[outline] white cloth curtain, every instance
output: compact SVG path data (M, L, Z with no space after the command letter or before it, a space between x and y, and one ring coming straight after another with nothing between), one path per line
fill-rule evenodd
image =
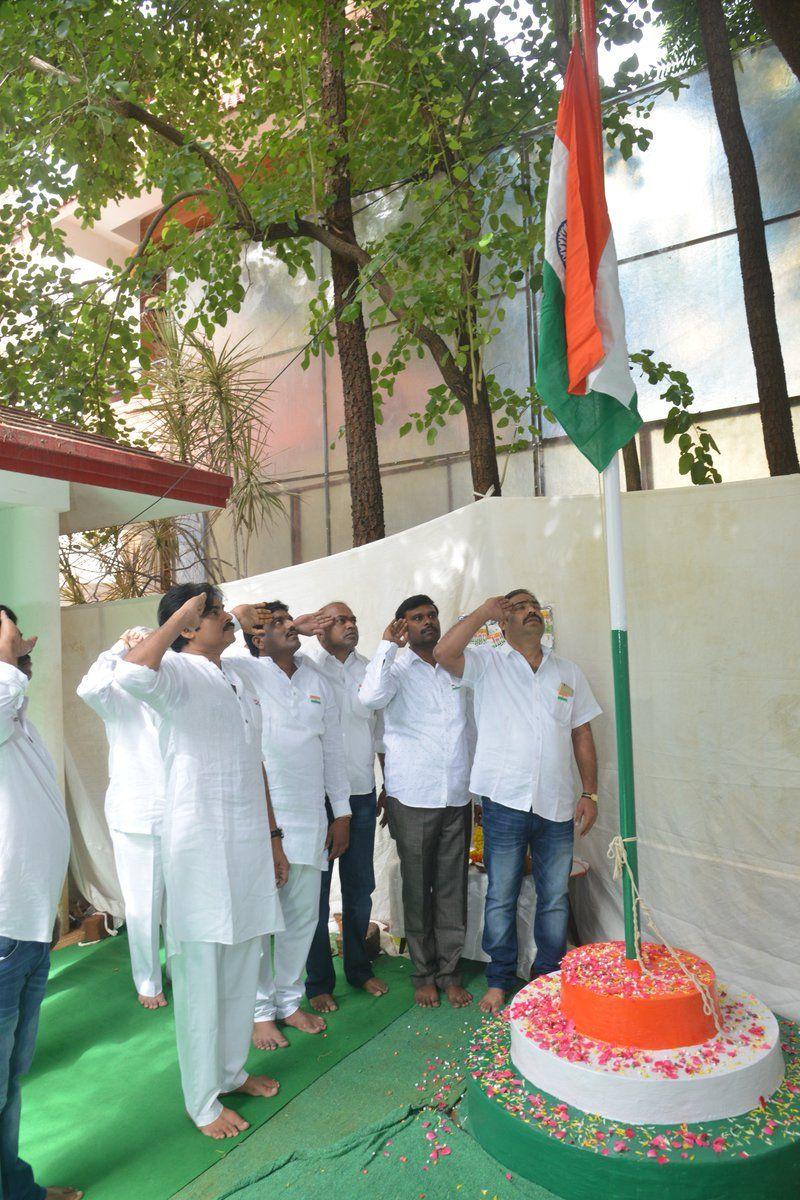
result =
M800 592L800 555L787 554L787 539L800 523L800 479L787 477L707 487L647 492L623 497L641 891L666 939L709 958L720 978L748 986L779 1012L800 1019L800 766L797 596ZM578 921L585 938L621 937L621 888L612 881L606 847L618 829L608 606L600 508L596 497L486 500L376 543L323 559L225 585L227 602L281 598L298 614L337 598L350 602L359 619L362 652L370 655L400 598L425 591L438 602L444 627L490 595L529 585L555 607L558 651L581 665L605 713L593 723L600 761L600 815L596 828L576 849L591 867L586 887L579 888ZM101 724L73 694L87 664L128 625L154 621L155 599L139 601L68 608L63 611L65 704L70 806L74 832L73 868L78 885L98 906L119 911L109 838L101 820L106 745ZM394 851L384 832L377 839L375 918L389 923L388 866Z

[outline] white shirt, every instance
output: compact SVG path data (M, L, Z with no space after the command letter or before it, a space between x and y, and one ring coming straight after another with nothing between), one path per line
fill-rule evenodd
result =
M17 940L50 943L69 858L70 836L64 801L58 785L55 765L38 732L26 716L28 679L16 666L0 662L0 935Z
M260 698L263 720L262 750L276 822L284 830L284 848L289 862L327 869L328 861L324 847L328 826L325 804L326 794L335 817L350 815L350 787L345 766L344 747L336 701L330 688L317 670L299 654L295 655L296 670L291 678L269 657L256 658L237 644L226 650L223 660L231 663Z
M237 672L235 663L224 662L222 670L200 655L167 651L157 671L121 658L114 673L119 686L155 710L165 774L166 801L163 815L161 845L168 900L168 938L174 953L185 940L234 944L283 928L275 881L261 757L261 709L258 701Z
M466 647L463 683L474 689L477 745L470 783L473 792L513 809L531 811L551 821L564 821L574 818L577 792L573 776L572 730L596 717L601 711L581 670L573 663L545 649L540 667L534 672L524 657L507 643L500 647Z
M353 649L343 663L317 643L303 649L301 656L308 659L329 684L337 703L344 743L346 765L351 795L368 795L375 786L375 754L383 749L382 733L383 721L380 713L366 707L358 696L369 660Z
M103 651L78 685L77 695L100 716L104 723L109 746L108 774L109 780L105 801L105 814L109 829L126 833L151 834L160 832L164 806L164 773L154 712L115 683L116 666L129 650L121 640L107 651Z
M407 646L398 654L398 645L382 640L367 668L360 692L361 701L367 708L384 709L385 783L387 793L409 807L434 808L466 805L469 801L469 782L471 706L461 680L451 675L439 665L432 666Z

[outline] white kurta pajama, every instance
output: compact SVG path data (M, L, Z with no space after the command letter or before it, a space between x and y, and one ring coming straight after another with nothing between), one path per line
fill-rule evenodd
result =
M243 1067L248 1053L262 936L283 927L276 887L261 761L261 707L232 662L224 661L222 670L200 655L167 651L157 672L121 659L116 671L119 685L155 710L165 774L165 806L162 827L162 855L169 902L167 913L167 944L172 968L176 1035L186 1109L199 1127L211 1123L221 1113L220 1095L237 1089L248 1077Z
M226 651L225 660L244 676L261 700L263 719L262 749L275 818L284 833L284 849L291 866L289 879L280 896L286 929L264 940L255 1013L256 1022L289 1017L300 1006L306 962L318 919L321 873L327 866L326 842L328 823L325 804L326 794L335 818L350 815L350 786L345 763L344 746L335 698L328 684L300 653L294 657L298 668L291 678L269 657L256 658L235 646Z
M161 827L164 805L164 774L154 712L115 683L116 667L129 650L121 640L98 657L78 686L77 693L103 720L109 744L109 782L105 802L105 813L113 845L117 873L123 897L134 985L138 994L153 997L163 991L159 947L161 926L164 918L165 888L161 852Z

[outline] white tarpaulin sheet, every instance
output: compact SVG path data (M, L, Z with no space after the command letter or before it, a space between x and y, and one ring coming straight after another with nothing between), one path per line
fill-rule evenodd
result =
M788 477L707 487L623 495L641 889L665 938L709 958L721 978L749 986L779 1012L800 1019L800 635L798 631L800 478ZM400 598L427 591L440 605L443 627L484 599L515 586L529 586L555 607L557 651L581 664L605 713L593 723L600 760L600 816L594 831L577 850L592 866L576 913L583 937L592 940L621 934L621 899L605 851L618 828L608 608L600 509L596 497L487 500L357 550L225 585L227 602L280 598L297 614L336 598L349 602L359 617L362 650L370 655ZM110 844L101 813L105 779L105 745L101 723L73 694L87 664L128 625L153 622L155 598L139 601L63 610L65 709L69 795L75 840L72 870L81 889L99 906L120 912ZM389 922L386 863L393 852L384 834L376 855L376 916Z

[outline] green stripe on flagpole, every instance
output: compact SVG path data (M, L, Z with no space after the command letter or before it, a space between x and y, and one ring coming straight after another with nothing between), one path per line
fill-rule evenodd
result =
M540 320L539 360L537 366L536 383L539 394L576 446L599 471L603 471L617 450L627 443L641 425L634 393L629 408L616 398L594 390L581 397L568 393L567 355L564 308L564 295L560 280L551 266L545 261L543 269L543 295Z
M638 890L638 857L637 852L632 733L627 630L611 629L611 641L617 747L619 807L620 813L620 834L623 839L630 872L623 872L623 901L626 953L627 959L636 959L638 949L634 920L634 900L631 876Z

